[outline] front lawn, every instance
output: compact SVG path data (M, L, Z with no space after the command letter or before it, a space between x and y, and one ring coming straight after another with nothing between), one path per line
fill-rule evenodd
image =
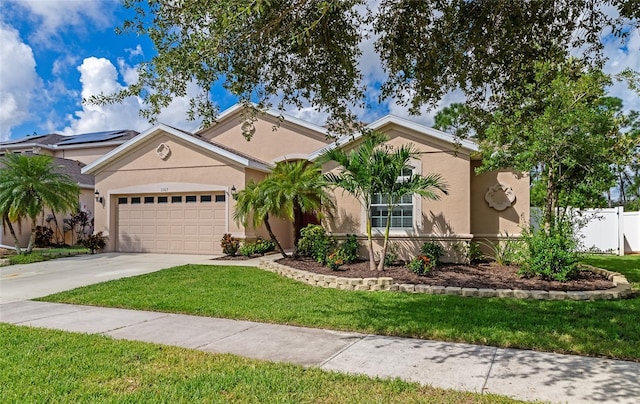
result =
M40 248L34 249L30 254L17 254L13 253L6 256L6 257L11 265L23 264L27 264L44 261L57 258L68 257L83 254L87 254L91 251L84 247L67 247L63 248Z
M397 380L379 380L361 376L352 376L294 365L263 362L230 355L222 355L146 343L110 339L105 336L80 334L0 324L0 396L3 402L21 403L25 402L63 402L74 403L129 402L133 403L150 402L189 402L320 403L365 402L390 403L402 402L475 403L515 403L516 401L500 396L459 392L422 386Z
M623 274L636 290L640 290L640 255L612 256L614 255L588 255L581 260L587 264L617 272Z
M256 268L197 265L187 265L154 273L81 288L39 299L49 301L179 313L313 327L478 344L607 357L640 361L640 298L612 301L542 301L493 298L489 299L392 292L359 292L312 287Z

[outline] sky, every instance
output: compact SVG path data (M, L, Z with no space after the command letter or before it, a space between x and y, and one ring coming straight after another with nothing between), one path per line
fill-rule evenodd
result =
M121 129L147 130L151 125L139 115L141 100L132 96L120 104L102 106L82 105L82 99L102 93L113 93L136 81L136 65L152 57L154 50L150 39L131 34L117 35L114 30L132 13L122 6L119 0L0 0L0 140L15 139L34 134L58 133L67 135ZM605 73L614 74L628 67L640 71L640 33L635 30L625 45L613 40L605 41L605 53L610 59L605 68ZM431 126L437 109L424 112L419 116L410 116L406 108L391 99L356 111L362 121L371 122L389 113ZM361 67L369 92L367 100L377 100L377 86L385 77L373 47L373 38L362 43ZM157 118L160 122L186 130L196 130L200 123L187 120L188 99L178 98ZM627 89L624 84L616 84L610 90L610 95L622 98L626 109L640 110L640 97ZM299 110L289 110L288 113L321 125L327 116L310 108ZM236 99L221 89L212 94L221 111L235 104ZM438 107L465 100L461 94L454 92L445 96ZM192 94L196 94L198 89L192 88Z

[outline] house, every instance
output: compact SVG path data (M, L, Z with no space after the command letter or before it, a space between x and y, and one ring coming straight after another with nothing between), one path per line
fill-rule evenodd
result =
M94 208L94 177L89 174L84 174L80 171L87 164L102 156L109 151L136 136L139 132L128 130L116 130L96 133L89 133L70 136L65 136L58 134L50 134L29 136L14 140L0 142L0 156L9 153L19 153L49 155L54 158L54 165L59 167L61 173L67 174L78 183L81 191L78 203L78 209L83 211L92 212ZM27 246L30 233L30 225L14 226L21 246ZM15 246L14 238L0 225L0 246ZM51 226L57 229L63 229L63 219L68 216L68 212L57 214L58 226ZM67 243L71 242L71 234L60 234L61 238L66 236ZM44 212L42 223L50 212Z
M332 143L323 127L272 111L259 115L255 121L245 121L241 106L234 106L220 115L216 124L194 134L160 124L136 136L88 164L81 172L95 176L95 229L109 236L106 251L216 254L221 252L220 240L225 232L246 240L266 235L264 229L245 228L233 220L234 192L242 189L252 179L258 181L266 176L277 162L292 160L316 160L327 147L355 148L362 139L349 136ZM490 172L476 175L475 170L480 164L476 145L469 141L456 142L450 135L395 116L387 116L368 126L386 134L390 148L411 142L421 151L421 157L412 162L410 169L418 173L440 173L449 186L449 194L434 202L415 197L405 199L395 218L391 237L403 256L414 254L424 241L437 240L450 246L450 260L458 259L456 251L461 254L467 242L473 239L497 239L502 233L517 234L529 215L529 177L512 171ZM334 214L323 219L326 227L337 236L355 234L364 237L364 221L366 213L354 198L336 189L334 193L336 208ZM293 229L290 223L275 219L272 227L285 248L293 248ZM338 169L327 163L325 171ZM253 134L249 142L242 132ZM381 208L374 206L379 215Z

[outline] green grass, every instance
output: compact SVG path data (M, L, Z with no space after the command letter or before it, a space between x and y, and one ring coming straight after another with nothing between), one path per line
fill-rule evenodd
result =
M545 301L399 293L346 291L313 287L256 268L197 265L187 265L154 273L90 286L46 297L40 300L178 313L372 333L546 351L608 357L638 361L640 356L640 298L611 301Z
M10 255L7 257L10 265L27 264L59 258L72 256L89 253L89 249L82 247L70 247L66 248L41 248L35 249L29 254Z
M617 272L623 274L636 290L640 290L640 255L615 256L609 255L590 255L583 258L582 261L587 264Z
M57 403L146 402L201 402L224 403L230 402L277 403L400 403L434 402L441 403L515 403L516 401L500 396L459 392L426 387L398 380L381 380L335 373L294 365L263 362L230 355L212 354L198 351L139 342L114 340L104 336L80 334L0 324L0 396L3 402L53 402Z

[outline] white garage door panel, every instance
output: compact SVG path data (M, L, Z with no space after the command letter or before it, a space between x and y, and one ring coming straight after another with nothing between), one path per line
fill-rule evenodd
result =
M118 251L127 252L185 253L204 254L220 253L221 249L219 241L226 231L226 202L185 203L183 198L183 203L149 203L131 204L131 197L121 196L127 198L128 204L117 204L118 238ZM215 194L207 193L209 195L215 200ZM196 194L197 200L200 201L200 194ZM154 202L159 199L154 195ZM147 195L142 195L141 200Z

